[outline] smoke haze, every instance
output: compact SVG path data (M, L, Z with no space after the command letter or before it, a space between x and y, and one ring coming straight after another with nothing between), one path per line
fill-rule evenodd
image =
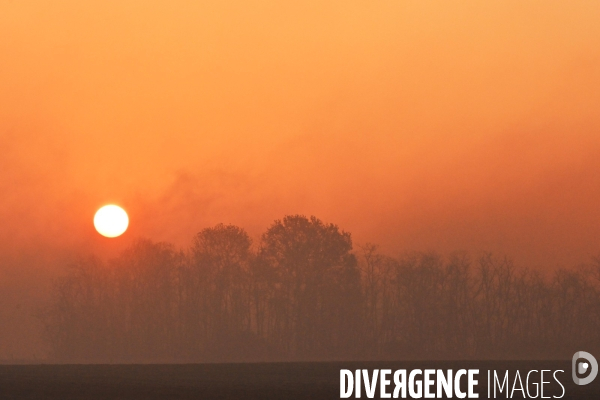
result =
M397 1L282 4L276 1L171 3L164 1L0 1L0 358L31 358L44 353L35 312L47 301L50 281L63 273L67 262L84 253L112 257L139 237L186 246L197 231L221 222L240 225L255 239L276 219L288 214L315 215L352 233L355 243L375 242L386 254L397 255L408 250L490 252L509 255L517 264L542 271L585 263L600 252L600 160L600 68L600 3L524 3L516 1L422 3ZM101 205L114 202L124 206L131 218L130 230L122 237L110 242L93 231L92 216Z

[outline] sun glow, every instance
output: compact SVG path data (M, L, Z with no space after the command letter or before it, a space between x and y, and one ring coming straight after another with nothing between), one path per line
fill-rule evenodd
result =
M114 205L107 205L100 208L96 213L94 217L94 225L97 231L103 236L111 238L117 237L123 234L126 230L129 223L129 219L127 214L121 207Z

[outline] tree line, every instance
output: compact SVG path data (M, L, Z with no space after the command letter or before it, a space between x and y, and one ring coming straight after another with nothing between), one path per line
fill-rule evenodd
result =
M294 215L275 221L254 245L242 227L220 224L197 233L188 249L178 249L171 244L139 240L114 259L107 261L92 257L78 260L55 284L52 301L43 317L52 360L68 362L181 362L385 359L548 358L569 357L577 350L600 350L600 262L572 269L560 269L545 275L527 268L517 268L507 259L484 254L474 259L464 252L444 257L435 253L408 253L396 259L382 254L371 243L354 249L350 234L316 218Z

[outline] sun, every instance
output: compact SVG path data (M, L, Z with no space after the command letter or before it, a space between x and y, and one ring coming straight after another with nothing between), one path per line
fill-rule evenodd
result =
M115 205L107 205L100 208L96 213L94 217L94 225L97 231L103 236L111 238L117 237L123 234L127 229L129 222L128 216L124 209Z

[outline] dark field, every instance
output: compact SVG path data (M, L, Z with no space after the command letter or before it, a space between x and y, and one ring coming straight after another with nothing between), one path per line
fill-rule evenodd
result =
M379 369L384 368L409 370L418 368L465 369L474 368L480 370L479 381L480 398L487 398L487 369L495 370L503 374L508 368L511 381L517 369L525 377L528 371L534 369L565 370L558 376L566 391L565 399L600 399L600 378L586 386L578 387L572 383L570 361L479 361L419 361L415 362L352 362L306 363L206 364L174 365L0 365L0 399L212 399L338 399L340 369ZM549 374L548 395L560 395L562 391ZM522 398L520 391L512 398ZM364 391L361 398L366 398Z

